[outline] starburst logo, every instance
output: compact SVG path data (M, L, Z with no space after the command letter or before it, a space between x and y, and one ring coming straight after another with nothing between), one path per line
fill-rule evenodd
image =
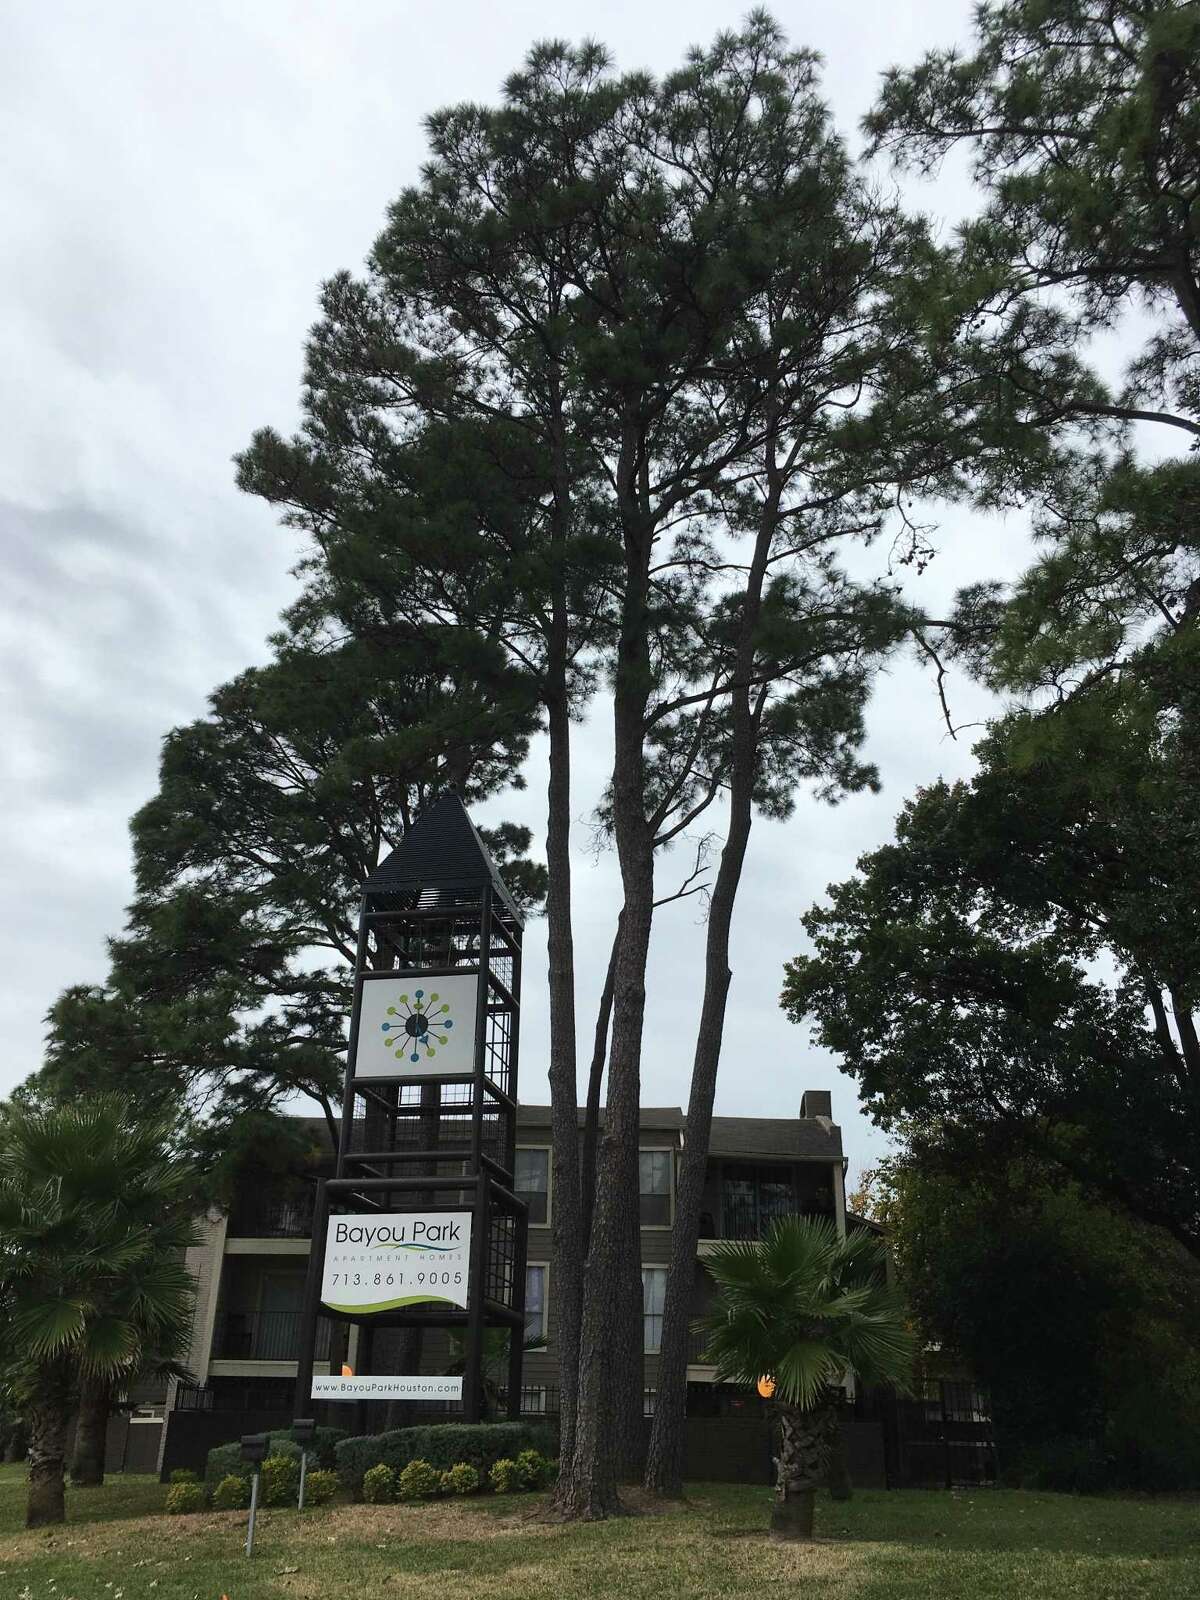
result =
M449 1003L439 1003L439 996L436 992L426 995L424 989L415 989L411 998L406 994L399 996L399 1005L387 1007L387 1016L397 1020L383 1022L381 1026L386 1036L385 1045L399 1059L407 1054L411 1063L418 1063L423 1048L427 1058L433 1059L439 1046L445 1046L449 1041L449 1031L454 1025L448 1014L450 1010Z

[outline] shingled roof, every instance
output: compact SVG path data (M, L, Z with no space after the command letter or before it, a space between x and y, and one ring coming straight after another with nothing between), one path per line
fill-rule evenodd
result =
M718 1157L808 1160L825 1162L840 1161L843 1153L840 1128L824 1117L754 1118L716 1116L712 1120L710 1154ZM686 1136L686 1118L679 1107L642 1107L640 1114L640 1128L679 1130ZM550 1106L521 1103L518 1112L518 1128L550 1126ZM584 1110L578 1109L579 1123L583 1124Z
M641 1107L639 1114L639 1123L642 1128L681 1130L685 1120L680 1107ZM549 1126L551 1122L551 1106L521 1102L518 1108L518 1126ZM586 1107L577 1107L578 1124L583 1127L586 1111ZM600 1125L604 1124L605 1112L602 1106L600 1112Z
M827 1161L840 1160L842 1156L841 1129L824 1117L756 1118L714 1116L712 1123L709 1152L715 1156L751 1157L755 1156Z
M399 846L382 861L364 883L364 893L370 897L417 890L433 894L443 891L481 890L490 884L519 924L524 922L486 847L470 819L456 790L444 793L409 829Z

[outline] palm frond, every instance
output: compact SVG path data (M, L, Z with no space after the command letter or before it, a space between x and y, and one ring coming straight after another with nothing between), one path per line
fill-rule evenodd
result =
M761 1242L729 1241L717 1245L704 1261L719 1290L713 1307L694 1327L706 1337L708 1358L715 1364L718 1380L752 1384L765 1373L774 1376L778 1398L805 1409L817 1404L821 1394L853 1372L866 1383L907 1384L915 1348L900 1295L886 1283L886 1254L881 1241L869 1233L840 1237L832 1220L786 1217L772 1222Z

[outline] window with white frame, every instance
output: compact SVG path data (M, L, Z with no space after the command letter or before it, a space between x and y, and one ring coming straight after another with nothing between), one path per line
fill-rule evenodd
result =
M667 1269L660 1267L642 1267L643 1301L644 1349L646 1353L658 1353L661 1345Z
M529 1264L526 1269L525 1324L525 1340L544 1339L547 1331L546 1314L546 1289L547 1267L540 1264Z
M672 1152L668 1150L640 1150L639 1155L639 1213L641 1226L669 1226L671 1222L672 1184Z
M531 1225L546 1225L549 1219L549 1189L550 1151L544 1148L517 1148L514 1177L514 1192L528 1204L528 1220Z

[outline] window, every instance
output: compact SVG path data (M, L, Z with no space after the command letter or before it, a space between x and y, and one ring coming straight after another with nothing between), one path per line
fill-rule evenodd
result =
M644 1347L645 1353L658 1353L661 1343L667 1269L658 1267L642 1267L643 1299Z
M654 1416L656 1407L656 1391L647 1389L643 1391L643 1416L649 1418Z
M640 1194L640 1222L642 1226L669 1226L671 1222L672 1154L670 1150L641 1150L639 1154Z
M542 1148L517 1148L514 1178L516 1194L527 1202L529 1209L529 1224L534 1225L544 1225L548 1222L549 1210L549 1150Z
M723 1172L723 1233L725 1238L758 1239L773 1220L794 1213L797 1208L795 1189L790 1167L784 1166L726 1163Z
M544 1265L527 1265L526 1272L525 1318L525 1340L542 1338L546 1337L546 1280L547 1270Z

